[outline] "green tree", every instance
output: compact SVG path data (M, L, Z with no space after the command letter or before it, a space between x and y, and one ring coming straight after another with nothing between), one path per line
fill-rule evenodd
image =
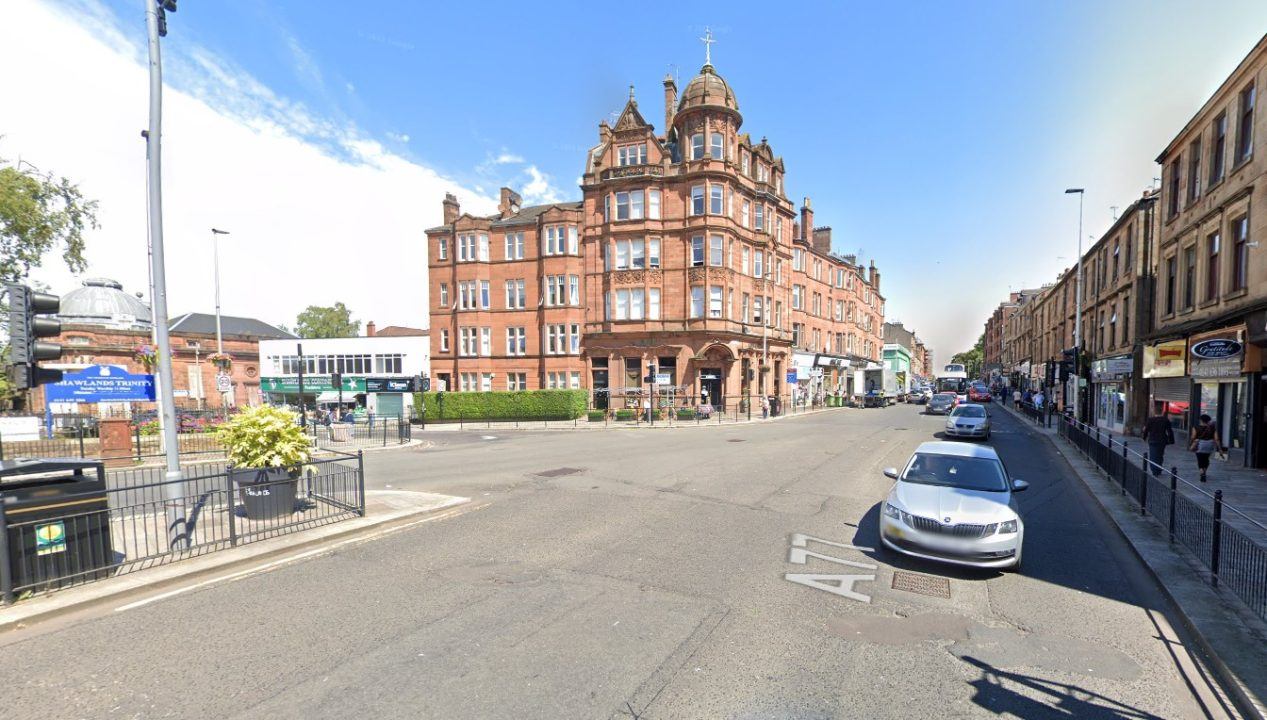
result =
M977 378L981 377L983 366L984 332L979 338L974 347L970 350L958 353L951 358L951 362L964 364L967 374L969 378Z
M0 281L23 281L32 269L40 266L46 254L57 247L61 247L63 260L71 271L78 273L86 269L84 231L99 228L96 218L97 201L85 199L77 186L66 178L40 172L24 162L16 166L0 158Z
M325 338L350 337L359 335L361 322L352 320L350 310L341 302L337 302L331 307L309 306L296 317L295 334L302 338Z

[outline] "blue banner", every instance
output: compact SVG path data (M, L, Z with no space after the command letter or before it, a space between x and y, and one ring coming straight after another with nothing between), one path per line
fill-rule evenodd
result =
M80 371L64 374L62 381L45 385L46 402L65 402L88 403L126 401L155 401L155 380L152 374L132 374L121 368L105 365L94 365Z

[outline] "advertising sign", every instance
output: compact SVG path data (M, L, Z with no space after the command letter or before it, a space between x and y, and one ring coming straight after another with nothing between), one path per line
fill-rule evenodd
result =
M1133 370L1133 358L1128 355L1099 359L1092 361L1092 377L1094 382L1104 382L1117 381L1130 377Z
M655 376L655 384L659 386L669 386L673 384L672 375L669 373L657 373Z
M126 401L155 401L155 385L154 376L150 374L132 374L121 368L105 365L94 365L77 372L66 373L60 382L45 385L46 401L53 402L92 403Z
M1190 366L1190 375L1195 379L1216 379L1235 378L1241 376L1244 347L1239 338L1241 333L1239 327L1207 333L1189 338Z
M1173 340L1143 347L1143 376L1150 379L1157 378L1184 377L1187 373L1186 357L1187 353L1187 345L1185 340Z
M405 377L407 378L366 378L364 382L365 392L370 393L402 393L414 391L414 378Z
M64 552L66 548L66 535L63 521L57 521L45 524L35 525L36 555L41 556Z

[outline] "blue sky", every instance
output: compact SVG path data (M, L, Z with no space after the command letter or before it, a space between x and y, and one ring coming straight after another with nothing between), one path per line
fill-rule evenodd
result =
M789 197L812 197L817 223L832 225L837 250L875 260L881 269L890 318L901 319L927 340L943 360L974 342L988 313L1010 290L1050 281L1075 255L1077 208L1064 187L1087 187L1086 234L1095 234L1112 222L1111 205L1126 206L1158 175L1153 158L1267 29L1267 2L1062 2L726 4L724 13L709 5L647 3L634 13L627 4L342 2L303 0L183 0L165 44L172 87L250 129L311 146L341 163L327 184L356 184L355 166L368 162L389 175L397 162L429 173L416 193L376 208L372 193L355 200L354 212L399 214L419 230L436 219L444 186L451 183L478 205L507 182L535 200L578 199L584 149L595 143L597 123L620 109L633 83L644 115L658 126L663 114L661 78L671 71L683 86L702 65L705 26L715 34L714 64L735 90L748 132L768 139L787 164ZM75 0L69 19L100 39L111 28L116 51L140 53L140 0ZM382 321L420 322L347 279L349 305ZM318 292L285 305L333 302ZM50 3L16 0L39 11L48 12ZM51 69L46 84L63 82Z

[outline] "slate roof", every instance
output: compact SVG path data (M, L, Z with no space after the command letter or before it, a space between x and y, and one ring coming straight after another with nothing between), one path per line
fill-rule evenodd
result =
M554 203L522 207L518 212L506 218L501 218L499 214L495 214L482 217L490 222L491 227L505 227L535 223L540 216L552 208L558 208L564 210L574 210L578 211L583 209L583 202L579 201L570 202ZM450 225L441 225L424 229L425 233L443 232L451 230Z
M375 337L404 337L429 336L429 331L425 329L414 328L403 326L387 326L375 331Z
M222 335L236 337L256 337L266 339L288 339L298 337L257 319L221 315ZM169 331L191 334L215 335L216 328L215 314L197 313L185 313L170 320Z

